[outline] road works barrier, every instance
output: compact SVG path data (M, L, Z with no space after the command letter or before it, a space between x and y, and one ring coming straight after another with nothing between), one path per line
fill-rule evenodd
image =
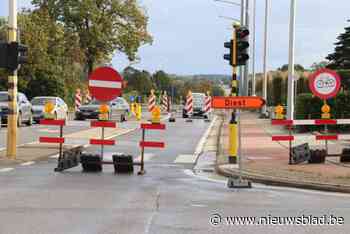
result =
M272 135L272 141L289 141L289 164L297 164L306 161L310 163L324 163L326 157L340 157L340 162L350 162L350 149L343 149L342 154L328 154L328 141L350 140L350 134L328 134L328 125L345 125L350 124L350 119L317 119L313 120L272 120L271 125L287 126L289 130L289 135ZM303 144L303 145L292 147L292 142L298 139L298 136L294 136L292 133L292 127L300 125L315 125L319 126L321 125L325 126L325 134L319 134L314 136L314 140L321 141L325 141L325 150L310 150L308 145Z
M133 158L131 155L123 154L117 154L112 155L114 161L104 161L104 146L112 146L116 144L115 140L105 139L105 128L117 128L116 122L112 121L91 121L89 125L93 128L101 128L101 139L89 139L89 145L97 145L101 146L100 153L84 153L82 146L67 150L63 153L63 144L65 143L65 139L63 136L63 126L65 126L66 122L65 120L49 120L45 119L40 121L40 124L44 125L59 126L60 130L59 137L48 137L44 136L39 138L39 143L54 143L59 144L59 154L57 167L55 169L56 172L60 172L77 166L81 163L84 172L99 172L103 171L102 164L109 164L114 165L115 173L129 173L133 172L133 166L140 166L141 168L138 174L141 175L145 174L144 163L144 154L145 148L165 148L165 142L146 141L146 130L165 130L166 126L164 124L156 123L150 123L152 124L144 123L139 126L142 130L142 137L139 146L141 149L141 162L133 162Z

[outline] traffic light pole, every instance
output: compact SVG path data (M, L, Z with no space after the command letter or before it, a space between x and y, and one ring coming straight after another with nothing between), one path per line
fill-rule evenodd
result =
M237 162L238 136L237 127L236 114L236 110L232 110L231 118L229 124L229 153L228 160L229 164L236 164ZM235 31L235 27L234 26L233 35L233 44L232 42L233 53L231 58L233 67L232 72L231 92L231 96L238 96L238 92L237 71L236 60L237 56L236 45L237 40Z
M11 71L12 73L8 78L8 98L9 96L8 105L9 109L7 123L8 127L7 136L7 157L11 159L16 159L17 149L16 147L17 143L17 103L17 70ZM17 41L17 0L9 0L9 39L9 43Z

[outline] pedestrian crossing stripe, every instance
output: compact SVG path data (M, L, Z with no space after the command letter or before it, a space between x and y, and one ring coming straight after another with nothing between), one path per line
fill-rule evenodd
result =
M174 162L175 163L195 163L197 158L195 155L191 154L181 154L183 155L178 155Z

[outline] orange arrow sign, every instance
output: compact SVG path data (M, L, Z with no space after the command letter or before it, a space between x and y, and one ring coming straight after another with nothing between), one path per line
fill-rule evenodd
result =
M217 109L260 109L264 104L265 106L265 100L260 97L253 97L239 96L237 97L214 97L212 100L212 108Z

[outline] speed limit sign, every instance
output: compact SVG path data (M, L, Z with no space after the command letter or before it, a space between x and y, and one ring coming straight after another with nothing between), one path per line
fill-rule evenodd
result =
M324 100L329 99L336 96L341 86L341 79L339 75L334 71L329 69L324 68L317 71L310 76L309 81L309 87L313 94L318 97Z

